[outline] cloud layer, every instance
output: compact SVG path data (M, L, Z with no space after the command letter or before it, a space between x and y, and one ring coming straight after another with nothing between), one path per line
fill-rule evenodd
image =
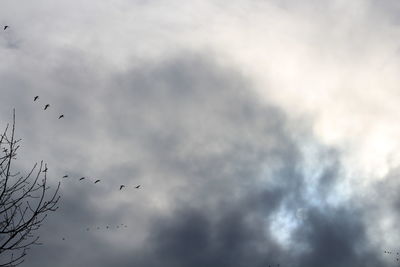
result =
M17 168L27 168L40 159L47 160L52 183L62 180L62 199L59 212L51 215L41 231L44 246L31 249L24 266L219 266L377 266L391 266L394 259L383 254L383 250L397 250L398 185L397 178L398 166L397 85L398 56L396 3L369 1L303 1L233 1L228 8L219 1L193 1L189 4L182 1L113 1L105 3L90 1L79 3L61 2L57 4L43 0L34 4L27 1L6 1L7 11L0 10L0 22L11 26L0 35L0 55L5 63L0 65L1 92L0 105L0 121L2 125L9 121L12 108L17 110L17 134L24 139ZM45 103L52 104L48 111L42 111ZM37 104L32 101L35 95L41 96ZM58 114L65 114L65 119L58 120ZM94 179L101 179L100 184L93 184ZM70 178L60 179L66 172Z

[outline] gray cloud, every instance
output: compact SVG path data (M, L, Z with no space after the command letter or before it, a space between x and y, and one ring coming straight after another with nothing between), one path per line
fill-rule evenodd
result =
M299 147L292 137L296 128L290 125L283 112L271 105L259 102L251 90L252 86L243 75L231 68L224 68L203 54L186 53L158 63L151 63L115 75L97 93L95 106L104 106L94 115L98 124L92 134L101 133L104 144L116 158L110 156L106 162L96 162L86 168L76 168L70 176L79 177L80 169L103 180L97 188L88 182L77 183L76 179L64 181L62 209L51 217L42 231L46 247L33 249L26 262L30 266L158 266L261 266L279 263L283 266L375 266L382 264L367 239L361 211L345 202L346 207L334 207L325 199L340 178L340 163L337 153L321 147L324 166L315 185L318 191L308 200L307 190L310 185L301 169L304 159ZM296 225L286 245L282 244L274 226L282 212ZM105 231L105 225L115 225L122 222L129 225L128 229ZM295 218L298 208L304 209L306 216L302 221ZM81 148L86 159L90 157L90 142ZM118 192L117 188L120 183L126 184L130 191ZM142 184L143 190L132 192L132 186ZM58 250L66 252L58 256L46 257L48 253L56 254ZM58 147L54 154L62 153L63 147ZM67 236L67 241L61 241L61 236ZM79 138L78 133L69 138ZM88 233L86 227L92 228Z
M299 230L295 235L300 240L306 243L310 250L299 258L300 266L384 266L379 257L382 252L369 244L367 239L365 226L358 211L351 208L341 208L337 209L329 207L323 210L311 210L308 214L307 224L304 228Z
M194 266L266 266L271 265L307 267L326 266L384 266L390 261L382 259L382 235L377 234L382 222L398 209L397 184L395 170L364 196L344 198L339 186L347 181L343 171L343 156L338 148L322 146L313 134L314 121L293 122L292 110L285 111L255 93L261 86L266 95L277 95L280 91L271 81L271 87L248 74L253 72L220 52L235 48L211 46L209 54L201 44L203 39L230 40L238 39L234 33L224 32L221 25L238 23L235 8L241 8L244 1L235 1L232 10L224 10L221 21L211 20L205 34L197 28L203 21L191 18L193 10L176 2L153 10L148 3L141 3L135 12L140 25L127 18L124 10L128 5L123 1L114 4L84 4L76 15L77 5L51 6L52 14L43 8L48 1L41 1L42 5L28 5L27 17L16 19L11 31L0 37L0 53L7 61L7 67L0 70L1 85L0 116L2 123L9 120L13 106L17 111L17 131L23 142L18 168L26 168L41 158L48 161L53 185L67 172L70 178L62 180L62 199L59 212L51 215L40 232L45 246L32 248L23 266ZM321 19L323 25L335 25L339 35L326 36L325 28L312 28L309 39L326 55L338 48L346 60L358 47L346 50L341 37L350 35L336 23L338 11L333 2L309 1L303 6L294 1L279 1L278 11L262 5L257 7L277 17L288 12L298 18L310 13ZM296 22L288 19L269 34L285 32ZM219 13L222 9L205 5L203 20ZM179 6L183 21L176 21L165 15ZM197 34L181 37L179 25L191 22L183 31L198 29ZM273 44L267 50L259 40L263 50L267 51L272 63L279 51ZM272 77L287 65L280 65L273 69L265 68L265 77ZM240 46L255 40L248 26L249 36L234 43ZM257 51L250 49L250 60L265 60ZM304 150L308 145L317 151L314 160ZM387 208L370 199L381 195ZM130 23L135 26L118 32L118 27ZM27 21L38 21L33 28L25 27ZM43 103L51 103L51 108L43 113ZM34 95L40 95L40 103L31 102ZM355 28L364 28L366 22L362 20ZM65 114L65 120L57 120L59 113ZM254 10L253 3L244 5L249 10ZM115 228L122 223L129 226L125 229ZM125 184L127 188L119 192L119 184ZM76 181L81 176L88 177L84 182ZM203 52L197 53L200 49L192 44L198 42ZM103 26L111 22L113 31ZM229 20L229 12L233 12L235 19ZM94 179L102 179L99 184L93 185ZM143 185L141 190L133 189L138 184ZM263 64L255 67L264 72ZM301 62L301 57L288 60ZM103 30L110 35L103 38ZM330 39L335 49L328 45Z

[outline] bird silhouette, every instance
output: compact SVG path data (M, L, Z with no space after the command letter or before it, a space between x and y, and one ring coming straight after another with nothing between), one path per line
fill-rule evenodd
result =
M62 240L65 240L65 238L62 238Z
M93 183L97 184L96 183L100 182L100 180L97 180Z
M57 118L60 119L64 117L63 113L62 115L61 115Z
M49 106L50 108L50 104L46 104L44 108L45 111Z
M85 177L82 177L78 180L82 180L86 178Z
M138 185L134 188L139 189L141 185Z
M35 102L39 97L40 96L35 96L34 99Z
M68 176L69 175L65 175L61 178L67 178Z
M3 29L5 30L10 27L7 25L5 25Z
M47 172L48 170L48 168L46 166L44 170L43 171L43 172Z
M120 190L123 190L121 189L125 187L125 185L121 185L120 188Z

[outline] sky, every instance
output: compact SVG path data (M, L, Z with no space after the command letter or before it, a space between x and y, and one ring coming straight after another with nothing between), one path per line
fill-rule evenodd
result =
M190 0L120 0L98 1L2 0L0 12L0 25L9 25L8 29L0 32L0 128L12 121L12 109L16 109L16 136L22 138L16 168L27 172L39 160L47 161L49 182L53 188L61 181L59 209L48 217L39 232L43 245L30 248L22 267L70 266L209 267L287 266L296 267L355 267L398 266L395 256L384 254L385 249L399 253L400 185L400 105L400 75L400 2L393 0L262 0ZM44 104L50 104L50 109L43 111Z

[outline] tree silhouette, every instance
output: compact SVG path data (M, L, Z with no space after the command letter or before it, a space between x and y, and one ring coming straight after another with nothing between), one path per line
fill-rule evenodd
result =
M15 111L14 109L12 127L8 123L0 138L0 266L16 266L23 262L27 250L33 245L39 244L39 235L35 234L48 214L48 213L56 210L59 197L60 182L54 192L48 195L49 187L47 181L47 172L43 172L43 167L47 168L43 161L36 163L30 171L25 176L13 171L13 163L16 158L17 152L21 139L15 140Z

